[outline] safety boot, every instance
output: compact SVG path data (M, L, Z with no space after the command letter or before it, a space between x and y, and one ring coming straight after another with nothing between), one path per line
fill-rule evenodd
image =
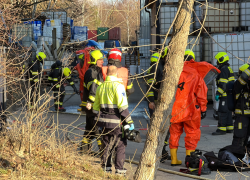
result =
M195 150L186 150L186 156L190 156L191 154L191 152L195 152Z
M225 135L226 133L226 131L224 131L217 129L216 132L213 132L212 135Z
M88 139L84 137L80 145L80 152L81 154L88 153L91 148L91 143L89 143L89 139Z
M233 133L233 130L227 130L226 133Z
M112 168L110 167L103 167L103 171L107 173L111 173L110 174L112 173Z
M116 169L116 173L115 174L117 175L124 176L125 178L127 169L123 168L125 169L121 169L123 170Z
M170 149L171 157L171 166L177 166L182 164L182 161L177 159L177 149Z
M160 161L162 163L166 162L164 161L167 160L171 160L171 156L169 156L169 154L167 150L167 146L169 145L164 145L163 148L162 153L162 157Z

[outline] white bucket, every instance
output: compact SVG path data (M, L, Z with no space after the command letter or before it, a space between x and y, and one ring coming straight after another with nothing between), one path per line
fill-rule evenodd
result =
M137 66L135 65L130 65L130 69L129 67L130 73L131 75L135 75L137 71Z

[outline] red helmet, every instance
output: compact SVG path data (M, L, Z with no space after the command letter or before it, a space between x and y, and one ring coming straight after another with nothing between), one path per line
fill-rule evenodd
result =
M121 58L122 54L120 50L116 48L112 49L111 49L108 54L108 60L111 59L118 59L121 63Z

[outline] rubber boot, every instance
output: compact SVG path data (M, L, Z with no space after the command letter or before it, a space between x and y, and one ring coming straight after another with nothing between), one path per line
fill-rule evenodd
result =
M84 137L80 145L80 152L81 154L85 154L90 153L91 144L88 142L90 142L89 139L88 139Z
M182 164L182 161L177 159L177 149L170 149L171 157L171 166L177 166Z
M170 158L168 151L166 149L168 145L164 145L163 148L162 153L162 157L160 161L162 163L166 162L164 161L167 160L171 160L171 156Z
M196 150L186 150L186 156L190 156L192 151L193 152Z

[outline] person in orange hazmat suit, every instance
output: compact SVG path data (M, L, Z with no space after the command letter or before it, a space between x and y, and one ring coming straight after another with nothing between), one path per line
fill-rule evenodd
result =
M86 49L76 51L76 56L77 54L79 62L75 67L75 68L78 72L80 81L80 85L79 89L80 93L80 97L82 102L79 106L80 106L80 109L76 109L80 112L83 111L83 107L86 106L83 101L84 82L84 76L86 71L88 70L89 66L88 62L90 61L90 51L95 50L93 49L95 48L91 47L84 48Z
M200 139L200 123L201 119L205 118L206 114L207 96L207 91L208 89L206 85L214 79L220 72L219 70L212 65L206 62L194 62L195 57L188 61L184 62L183 70L180 76L178 87L175 97L175 102L173 106L172 113L172 117L170 121L171 124L170 129L170 138L169 142L171 157L171 166L181 165L183 162L177 159L177 151L179 144L179 140L184 128L186 135L185 139L186 155L190 156L191 152L195 151L195 150ZM185 54L186 56L190 54L186 50Z

